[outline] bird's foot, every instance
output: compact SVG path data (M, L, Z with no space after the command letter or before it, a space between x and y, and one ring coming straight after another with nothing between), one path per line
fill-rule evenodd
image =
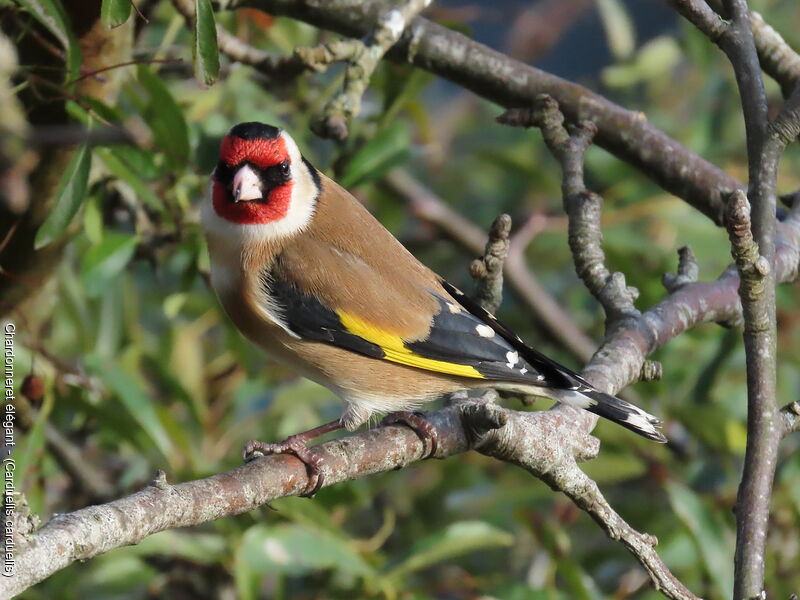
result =
M438 449L438 434L436 430L430 422L426 420L423 413L416 411L399 411L388 414L382 421L381 425L403 424L412 429L419 437L423 444L423 458L430 458L434 456Z
M304 463L308 476L308 483L300 497L313 497L323 485L324 479L321 468L324 463L323 457L308 448L305 437L301 434L288 437L279 443L267 443L255 440L248 441L243 448L243 457L246 463L260 457L278 454L289 454L294 456Z
M246 463L260 457L277 454L291 454L305 464L308 476L308 483L301 497L312 497L317 493L324 483L324 476L321 469L325 459L319 454L308 448L307 442L316 437L342 428L340 421L336 420L301 433L290 436L281 442L275 443L267 443L255 440L248 441L243 448L243 457Z

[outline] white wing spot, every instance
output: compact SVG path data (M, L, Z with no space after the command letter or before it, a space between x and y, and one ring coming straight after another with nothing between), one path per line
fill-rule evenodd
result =
M542 375L538 375L537 378L537 380L542 381L544 380L544 376Z
M487 325L479 324L475 328L478 335L485 338L489 338L494 337L495 333L493 329Z
M520 369L520 374L524 375L525 374L528 372L527 368L524 367Z
M514 367L519 361L519 354L515 351L509 351L506 355L507 363L507 367L510 369Z

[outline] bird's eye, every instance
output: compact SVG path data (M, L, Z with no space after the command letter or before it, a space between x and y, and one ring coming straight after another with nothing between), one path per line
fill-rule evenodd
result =
M268 179L277 183L282 183L287 182L291 178L290 165L289 160L287 159L271 167L267 171L267 175Z

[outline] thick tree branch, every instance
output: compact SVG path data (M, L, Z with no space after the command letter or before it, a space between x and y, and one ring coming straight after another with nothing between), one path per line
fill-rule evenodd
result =
M747 361L748 412L745 462L736 502L737 538L735 557L734 596L737 600L761 597L764 592L765 554L770 502L780 440L783 435L776 398L776 362L777 334L775 300L776 193L778 162L787 143L796 137L800 123L797 112L798 92L794 92L774 124L768 121L766 96L751 15L746 0L722 0L722 11L730 20L724 23L706 3L690 0L673 2L681 12L723 50L732 64L740 95L746 131L749 183L747 196L739 189L730 195L726 218L733 256L741 277L740 294L743 307L744 339Z
M169 485L163 471L149 487L116 501L53 517L43 528L19 541L16 556L17 576L0 580L0 593L4 598L17 593L77 560L85 560L117 547L138 543L149 535L169 528L190 526L245 512L279 498L302 493L306 485L305 466L292 456L278 455L256 460L232 471L196 481ZM645 567L657 587L672 599L696 600L669 571L655 552L655 538L635 531L609 505L593 482L577 466L576 461L595 457L600 444L587 433L588 420L578 429L570 411L519 412L501 408L491 402L491 394L482 399L461 399L442 410L426 415L438 432L437 458L444 458L476 447L483 454L519 465L569 497L592 516L613 539L619 539ZM406 427L390 425L320 445L316 450L324 457L325 486L356 478L403 467L419 459L426 452L418 436Z
M773 482L782 430L779 420L777 398L777 331L774 270L776 235L777 177L779 160L785 146L797 133L796 111L784 109L779 118L780 124L777 130L769 128L767 100L746 0L724 0L723 4L732 21L718 43L728 57L734 70L740 95L746 131L749 181L747 198L741 190L734 191L729 200L726 219L733 254L741 279L739 292L743 307L748 396L747 440L744 465L736 503L737 529L734 582L734 599L759 598L764 592L766 546ZM789 102L797 102L795 94Z
M588 89L522 63L421 17L412 20L399 40L387 55L394 60L411 63L452 81L505 107L530 106L537 95L547 93L555 99L570 122L594 121L599 129L594 142L640 170L668 191L686 200L718 224L722 223L723 205L722 194L741 187L740 183L715 166L699 157L648 123L642 113L626 110ZM387 5L379 0L331 0L324 2L309 0L235 0L230 7L249 5L277 15L285 15L353 37L361 37L371 30Z
M773 478L777 462L778 445L783 433L778 420L776 397L776 365L775 356L776 334L774 326L774 284L769 260L760 254L759 246L752 236L750 222L750 206L743 192L736 191L729 202L728 227L733 253L741 278L740 293L743 307L745 348L747 356L748 404L748 433L744 467L736 503L737 531L734 598L745 599L758 597L764 586L764 561Z

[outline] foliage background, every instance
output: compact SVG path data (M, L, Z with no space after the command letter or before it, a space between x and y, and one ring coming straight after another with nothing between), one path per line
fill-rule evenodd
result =
M231 327L207 284L208 259L197 216L221 136L236 122L255 119L288 129L314 164L349 188L424 262L460 286L469 288L468 257L432 227L411 217L405 202L381 185L381 177L398 166L409 170L454 208L484 229L499 212L509 212L519 225L533 212L547 215L546 227L526 250L527 262L555 298L595 340L602 339L602 313L573 273L560 204L560 174L537 134L496 125L497 107L408 66L381 64L346 144L337 145L311 135L309 125L341 83L340 69L282 84L266 80L247 66L223 61L219 82L206 88L192 77L191 32L169 2L145 3L149 24L132 16L123 27L136 28L133 56L142 63L104 72L121 90L114 105L86 98L66 104L74 122L119 124L135 135L132 143L99 143L86 150L90 181L54 276L37 296L7 316L24 332L17 337L17 377L33 372L45 380L46 394L17 451L16 485L42 519L101 500L66 471L45 445L45 427L53 426L84 452L85 466L121 495L144 485L162 468L171 482L199 478L237 466L244 440L279 438L338 416L339 404L331 393L271 363ZM629 555L565 499L524 473L473 453L323 489L314 500L284 499L267 508L191 530L167 531L58 573L22 596L29 599L194 598L433 598L574 599L659 597ZM739 332L708 325L677 338L655 356L665 367L662 381L635 386L646 408L665 417L672 447L655 446L605 422L595 432L604 441L600 455L584 467L633 526L658 536L663 559L678 577L705 599L731 598L734 535L733 506L745 443L744 355ZM548 53L526 55L638 111L681 143L745 180L744 130L734 80L725 59L702 36L669 15L655 29L644 8L609 0L588 8L563 28L561 39ZM611 269L623 271L641 293L637 306L648 307L664 295L660 275L675 268L677 247L689 244L698 256L702 278L714 278L730 261L725 231L598 148L588 152L587 184L604 196L605 246ZM800 455L796 438L785 443L776 482L767 566L769 588L776 599L800 590ZM506 50L511 49L513 28L527 5L452 1L435 8L433 18ZM217 14L218 22L253 45L282 53L332 37L305 25L248 10ZM797 400L800 332L797 285L779 289L779 403ZM510 292L499 314L527 340L563 363L579 367L557 340L546 338ZM800 46L800 11L792 0L753 2L794 48ZM36 90L36 66L21 62L14 91L27 109ZM790 147L783 164L781 192L798 188L798 149ZM12 9L16 22L30 23L26 12ZM608 59L596 65L598 39Z

